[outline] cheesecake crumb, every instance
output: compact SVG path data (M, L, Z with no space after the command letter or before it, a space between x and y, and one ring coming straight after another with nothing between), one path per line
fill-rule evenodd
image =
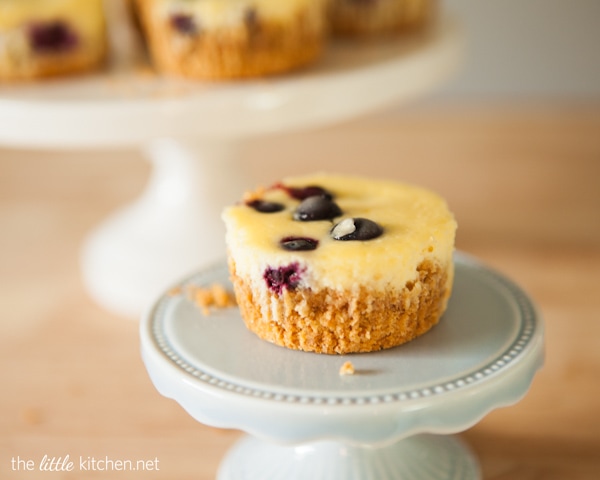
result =
M259 200L263 198L265 194L267 189L263 186L261 186L252 191L248 191L244 192L243 197L242 199L244 203L251 203L252 201Z
M177 296L182 294L183 292L181 287L179 286L177 286L172 288L166 293L170 296Z
M222 284L214 283L208 287L204 287L189 285L186 289L187 297L197 305L205 316L211 314L211 308L224 308L236 306L237 304L234 293L225 288Z
M341 375L354 375L355 373L355 368L351 361L346 361L341 367L339 371L340 376Z

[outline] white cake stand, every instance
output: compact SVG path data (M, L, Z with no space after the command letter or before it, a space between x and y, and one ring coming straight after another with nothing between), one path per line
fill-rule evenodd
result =
M0 144L19 147L68 148L134 147L143 149L153 166L153 173L146 189L137 201L116 213L90 235L82 254L83 277L91 294L103 307L120 314L135 317L172 281L223 256L223 228L219 216L222 207L236 200L246 185L238 173L236 152L240 139L330 124L417 97L438 85L454 70L460 57L462 37L453 21L444 20L429 31L417 36L394 41L363 43L334 43L327 50L322 60L312 68L291 75L262 80L225 83L201 83L161 77L140 71L130 62L116 62L116 66L98 75L27 85L0 86Z
M206 316L184 296L162 295L141 322L141 349L146 368L159 393L176 400L196 420L215 427L241 429L250 434L234 445L220 465L218 480L310 480L320 478L331 480L474 480L480 478L478 463L467 447L450 434L470 428L492 409L513 404L524 396L543 361L543 325L528 297L509 280L463 255L457 255L455 286L447 311L439 324L422 337L402 346L375 353L331 356L288 350L259 339L245 328L236 308L224 309ZM217 264L182 282L181 286L229 282L225 265ZM355 365L356 375L342 377L338 370L347 359Z

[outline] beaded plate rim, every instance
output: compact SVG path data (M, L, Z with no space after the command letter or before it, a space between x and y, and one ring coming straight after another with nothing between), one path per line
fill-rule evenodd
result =
M479 368L441 383L414 389L399 389L394 392L392 387L389 393L345 396L341 395L324 395L312 394L308 395L288 394L249 386L224 379L191 365L173 348L165 332L165 312L171 299L168 294L162 295L151 311L149 327L152 341L162 356L182 373L200 382L206 387L239 395L276 402L295 403L307 405L361 405L413 401L453 391L458 391L481 383L508 367L515 362L530 349L539 322L534 305L521 288L501 274L468 257L458 254L455 261L484 275L490 280L508 291L512 296L518 309L519 327L514 340L494 358ZM198 285L209 283L218 273L222 276L227 267L225 262L219 262L192 275L177 285L182 286L192 283Z

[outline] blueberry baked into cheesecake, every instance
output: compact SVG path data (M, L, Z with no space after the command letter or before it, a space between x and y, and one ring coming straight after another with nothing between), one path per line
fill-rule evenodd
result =
M327 23L326 0L137 0L137 8L153 61L160 71L200 79L230 79L261 76L291 71L314 61L320 54L326 37Z
M229 269L243 320L249 329L263 339L288 348L330 354L375 351L396 346L420 336L437 324L446 307L452 288L454 273L453 257L456 223L444 200L434 193L422 188L396 182L341 175L318 174L309 176L288 178L270 187L246 194L242 202L224 209Z
M0 0L0 80L17 81L82 72L94 69L102 64L106 55L107 45L105 26L105 19L102 0Z
M345 36L358 36L365 37L385 34L406 32L419 28L430 22L436 10L436 0L331 0L329 15L331 25L331 29L334 34Z

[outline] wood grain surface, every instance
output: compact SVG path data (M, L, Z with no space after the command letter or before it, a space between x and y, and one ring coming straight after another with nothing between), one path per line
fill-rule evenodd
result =
M459 222L457 247L474 255L519 283L537 303L547 326L546 362L526 397L516 405L494 411L462 435L480 459L484 480L594 480L600 476L600 106L547 103L472 106L430 105L372 117L323 130L256 139L240 145L240 165L249 186L270 183L285 175L325 170L395 178L431 187L446 197ZM149 165L138 152L90 151L47 152L0 149L0 479L213 479L223 455L241 433L214 429L198 424L173 401L160 396L150 382L140 358L136 319L117 318L92 302L83 287L78 263L80 248L87 233L116 208L139 196L149 176ZM39 471L45 457L68 457L76 462L81 458L142 461L154 469L134 472L82 470L77 462L73 472Z

